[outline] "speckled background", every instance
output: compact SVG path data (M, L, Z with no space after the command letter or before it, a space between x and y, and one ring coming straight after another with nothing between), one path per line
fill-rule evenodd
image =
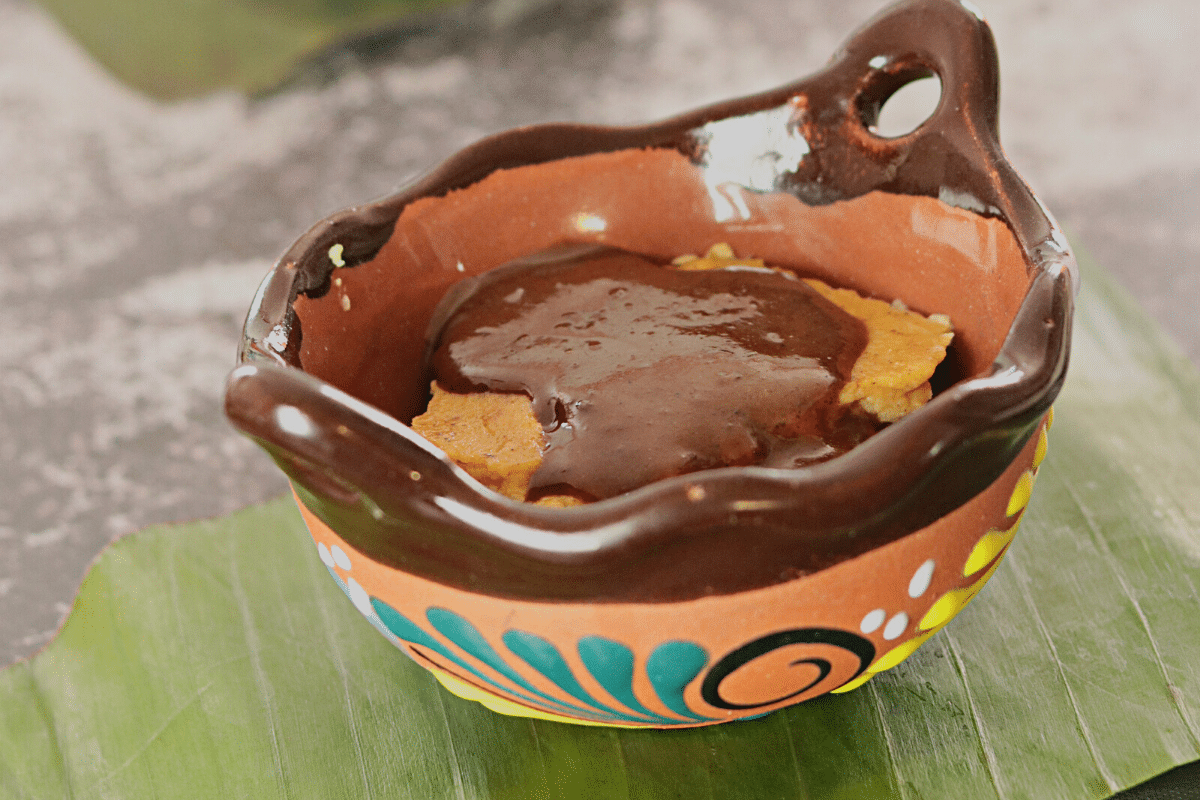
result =
M153 523L218 515L283 492L284 481L264 455L225 425L219 399L246 306L273 259L309 225L335 209L381 195L483 134L520 124L553 120L630 123L662 117L695 105L772 87L818 68L848 32L885 4L877 0L596 0L553 10L506 32L486 35L458 24L399 40L372 54L342 50L319 61L290 89L252 101L229 92L171 105L152 102L107 77L39 8L26 0L0 0L0 300L0 665L30 654L51 639L89 563L110 539ZM1200 158L1196 130L1200 117L1200 11L1188 0L993 0L980 3L996 33L1003 66L1002 136L1013 161L1078 241L1126 283L1192 358L1200 363L1200 225Z

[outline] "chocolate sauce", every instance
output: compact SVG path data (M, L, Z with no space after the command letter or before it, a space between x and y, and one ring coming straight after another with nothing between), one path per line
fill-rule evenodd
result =
M789 273L754 267L690 271L673 270L638 254L607 247L576 247L547 252L497 269L448 299L435 319L445 319L432 354L433 373L444 389L457 392L490 391L527 393L549 442L531 489L565 484L597 498L611 497L666 477L716 467L742 465L794 467L825 460L848 450L875 430L869 422L836 404L837 394L866 343L866 327Z

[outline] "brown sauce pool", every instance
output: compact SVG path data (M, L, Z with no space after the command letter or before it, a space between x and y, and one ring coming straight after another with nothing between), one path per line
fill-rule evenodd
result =
M518 260L455 287L434 314L427 356L432 373L443 389L461 393L480 391L524 393L530 397L548 442L542 463L533 477L531 491L564 485L597 499L614 496L666 477L722 466L796 467L826 460L849 450L879 429L866 415L838 404L837 398L867 340L866 326L789 273L751 267L681 272L639 254L608 247L578 246L551 250Z

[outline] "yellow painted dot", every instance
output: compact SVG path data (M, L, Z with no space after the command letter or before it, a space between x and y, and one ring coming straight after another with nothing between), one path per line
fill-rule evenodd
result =
M848 692L860 687L870 679L874 674L870 672L865 672L856 678L838 688L831 690L831 693L843 693Z
M1047 430L1045 427L1041 430L1036 447L1033 462L1033 468L1037 469L1044 459L1047 453L1048 445Z
M1046 420L1046 424L1045 426L1047 430L1052 426L1054 419L1054 410L1052 406L1047 413Z
M919 630L925 631L942 626L955 616L966 606L976 593L972 587L967 587L950 591L938 599L920 621L918 625Z
M930 632L915 637L888 651L868 668L868 672L877 673L890 669L901 663L915 652L934 632Z
M1006 531L990 530L976 543L963 568L962 573L964 577L969 577L985 567L1012 541L1019 526L1019 520Z
M930 634L937 631L966 606L996 572L1002 560L998 558L992 561L990 567L970 586L948 592L942 597L937 600L918 624L918 629L924 631L929 630ZM1016 525L1009 532L1015 533Z
M1009 501L1006 513L1011 517L1018 513L1025 508L1030 498L1032 492L1034 480L1031 471L1026 471L1020 477L1014 489Z

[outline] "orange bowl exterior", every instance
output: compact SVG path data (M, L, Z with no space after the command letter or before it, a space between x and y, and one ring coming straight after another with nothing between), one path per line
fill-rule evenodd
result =
M974 499L920 531L819 572L761 589L671 603L613 604L523 602L445 586L383 565L357 551L296 499L324 563L358 610L386 637L421 666L433 672L447 689L502 713L585 724L636 727L687 727L755 717L823 694L849 691L904 661L973 599L996 571L1019 526L1047 445L1048 414L1038 433L998 479Z

